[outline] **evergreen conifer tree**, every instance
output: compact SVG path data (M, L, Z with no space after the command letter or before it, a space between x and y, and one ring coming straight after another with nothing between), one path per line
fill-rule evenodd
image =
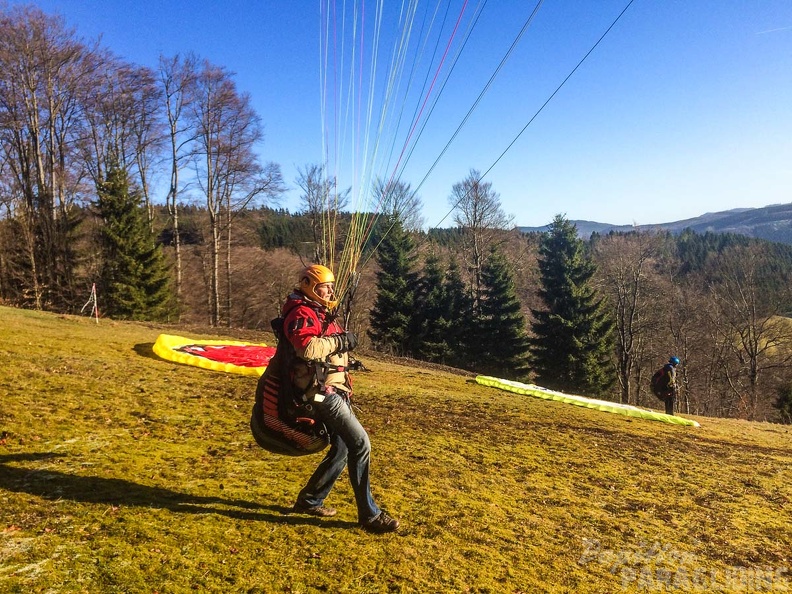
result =
M476 339L473 330L473 299L466 284L462 278L458 262L452 258L446 276L444 292L448 303L449 326L447 330L447 342L450 349L448 364L464 369L470 370L474 368L476 349L473 343Z
M504 256L493 246L482 268L482 298L480 306L480 318L474 326L479 334L479 340L475 341L479 351L476 361L477 370L484 374L511 379L517 379L526 374L529 345L525 330L525 323L516 291L513 275Z
M422 275L419 280L416 301L416 306L413 311L413 321L416 343L416 358L432 362L448 364L452 357L452 350L449 344L450 330L453 324L451 306L447 293L446 279L437 256L433 254L427 257Z
M368 334L377 349L400 355L411 355L416 345L413 333L413 317L418 276L414 269L415 263L414 243L398 218L390 218L390 229L378 247L376 258L380 269L377 273L377 296L370 314L370 327Z
M103 314L120 319L147 320L164 320L172 310L173 301L169 271L160 246L155 243L155 238L149 226L139 197L130 190L126 172L118 166L108 168L106 180L99 185L96 207L103 223L100 229L100 241L102 265L98 287L100 310Z
M532 364L539 384L549 388L595 396L601 395L613 383L614 373L609 362L611 351L613 323L591 283L596 267L584 251L584 244L577 236L577 228L559 214L542 238L539 251L539 265L541 284L539 295L544 303L545 308L531 311L534 317L532 327L534 336L530 339Z
M792 424L792 384L787 384L779 389L777 398L774 405L779 411L782 423L787 424Z

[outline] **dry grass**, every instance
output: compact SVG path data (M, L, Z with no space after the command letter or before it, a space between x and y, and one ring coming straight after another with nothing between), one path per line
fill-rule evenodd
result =
M463 375L360 355L372 372L356 375L357 403L373 444L372 480L376 499L404 523L397 534L373 537L357 528L351 489L343 478L328 500L340 513L328 521L285 513L319 457L287 458L266 453L255 445L247 427L255 380L171 364L152 355L150 348L160 331L186 335L187 330L51 315L0 307L0 511L0 592L485 592L778 591L789 588L792 541L792 436L787 426L699 418L699 429L628 418L514 395L473 384Z

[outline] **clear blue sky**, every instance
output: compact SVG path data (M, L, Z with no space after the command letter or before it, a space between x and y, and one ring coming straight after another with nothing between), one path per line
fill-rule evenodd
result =
M792 0L635 0L623 17L496 165L497 159L625 7L629 0L546 0L487 93L436 167L428 173L536 5L530 0L489 0L404 170L403 178L419 189L427 225L450 226L448 197L453 184L462 180L471 168L489 172L487 178L518 226L539 226L549 223L555 215L618 224L652 224L688 218L714 211L792 202ZM102 44L130 62L156 67L159 55L193 52L236 73L238 88L249 93L266 129L261 158L281 164L285 180L293 188L298 168L323 159L320 78L320 4L319 0L176 0L41 0L30 2L48 13L58 13L87 40L102 35ZM377 159L358 150L358 163L375 163L393 143L397 155L378 172L388 176L408 134L403 124L400 132L383 132ZM380 65L387 64L394 41L394 9L403 3L387 0L389 7L380 37ZM338 180L349 185L355 167L337 159ZM458 41L481 2L468 0ZM414 41L427 5L433 10L438 0L421 0L415 22ZM367 32L372 29L376 2L365 0ZM296 210L298 191L292 188L282 205ZM450 0L452 18L456 20L466 0ZM326 69L330 77L346 74L339 65ZM408 64L421 63L416 50L407 56ZM418 101L411 102L403 117L409 118ZM380 98L374 97L374 110L382 109ZM401 109L393 105L387 112L392 117Z

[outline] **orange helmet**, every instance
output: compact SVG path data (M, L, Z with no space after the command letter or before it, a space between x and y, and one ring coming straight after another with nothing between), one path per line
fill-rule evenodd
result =
M306 268L300 273L299 282L297 289L310 299L330 309L334 309L338 305L338 301L321 298L316 292L316 286L321 284L334 283L335 279L333 272L328 268L322 265L314 264Z

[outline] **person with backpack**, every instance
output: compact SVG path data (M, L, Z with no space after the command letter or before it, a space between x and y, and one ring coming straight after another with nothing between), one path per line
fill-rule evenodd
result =
M302 399L311 406L318 421L323 422L330 435L330 449L299 494L291 511L327 518L336 514L336 510L323 503L346 465L357 505L358 520L363 529L376 533L394 532L399 526L399 521L377 506L370 492L370 442L367 433L355 415L351 405L352 389L349 374L349 353L358 345L355 333L344 331L334 312L338 305L334 292L335 277L332 271L325 266L314 264L304 269L300 275L297 288L289 295L282 309L284 337L293 348L296 356L292 358L291 369L286 370L286 378L304 395Z
M653 393L665 403L665 414L674 415L677 392L676 373L676 367L680 364L680 359L673 355L664 366L656 371L651 380L651 388Z

